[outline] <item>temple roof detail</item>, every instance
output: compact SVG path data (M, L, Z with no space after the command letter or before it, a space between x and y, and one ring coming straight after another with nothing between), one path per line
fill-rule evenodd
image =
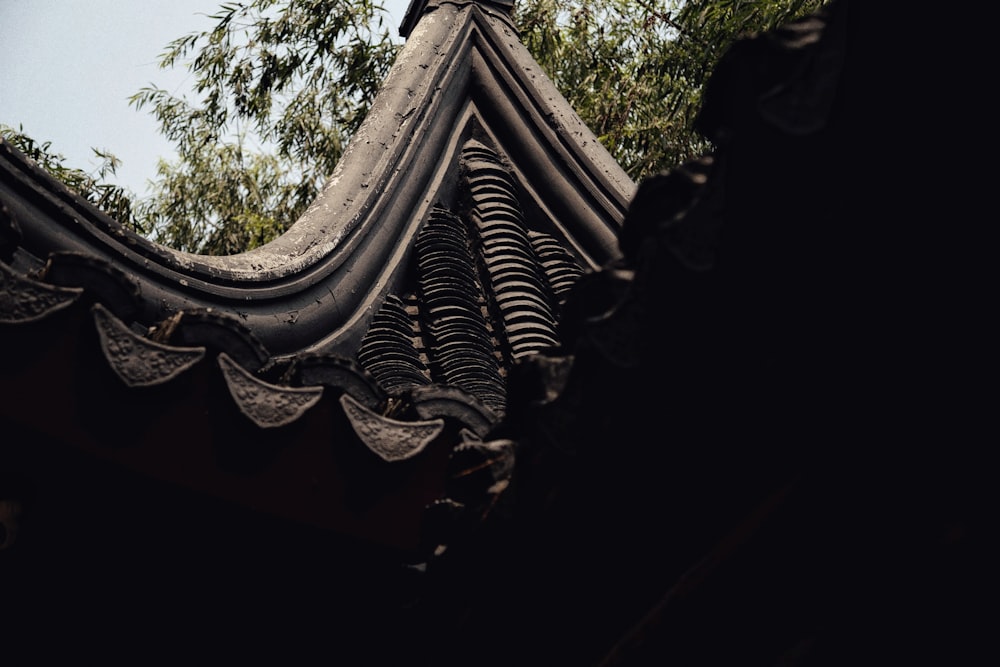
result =
M232 256L201 256L173 250L132 233L49 176L8 144L0 144L0 329L6 350L19 349L24 358L0 374L6 391L19 393L0 416L30 433L36 430L139 470L237 500L250 497L214 472L201 477L131 455L106 450L107 433L93 433L85 424L48 422L37 413L85 409L114 421L122 404L101 405L100 395L121 393L144 414L204 412L199 393L170 389L199 383L230 407L207 417L218 425L208 430L192 422L193 438L208 447L235 428L273 440L295 427L310 433L317 415L335 414L339 430L385 463L403 461L485 436L505 414L507 374L519 358L560 345L558 323L563 300L577 279L618 257L617 233L636 187L537 65L520 41L508 2L413 2L402 24L406 41L367 116L315 201L285 234L260 248ZM48 348L57 340L73 351L54 378L38 374L60 357ZM171 436L145 429L127 436L156 449ZM276 505L270 510L315 522L315 511ZM102 369L70 362L75 356L97 359ZM311 472L288 468L291 477ZM53 393L52 381L66 386Z

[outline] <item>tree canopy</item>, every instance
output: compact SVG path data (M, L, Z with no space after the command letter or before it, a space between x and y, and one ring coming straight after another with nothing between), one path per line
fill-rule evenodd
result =
M0 123L0 136L73 191L124 225L141 234L148 234L149 230L136 216L134 210L134 194L107 181L108 177L116 173L120 160L109 151L95 148L91 149L99 163L93 171L88 172L66 164L66 157L54 150L50 141L39 141L25 134L21 125L17 128Z
M522 0L517 6L516 20L525 45L585 122L635 181L705 153L712 147L694 128L694 120L701 106L702 91L719 59L740 35L765 31L819 9L826 0Z
M160 60L161 68L187 67L195 77L194 100L154 87L139 90L130 100L135 109L152 112L164 136L176 145L178 160L159 164L150 195L142 199L101 181L117 165L113 155L101 154L106 164L95 176L69 169L52 149L6 127L1 130L58 177L119 220L152 239L178 249L205 254L232 254L266 243L287 229L305 210L339 160L353 132L359 127L400 47L389 31L386 9L371 0L252 0L221 4L210 30L190 33L168 44ZM738 36L771 28L819 9L827 0L521 0L515 6L515 21L525 45L577 112L632 178L638 180L711 150L710 144L693 129L703 89L718 60Z
M194 75L197 100L192 101L155 87L141 90L130 99L135 109L149 108L159 123L163 135L177 146L178 161L160 163L151 198L144 202L139 215L147 221L159 241L187 251L227 255L265 243L285 230L305 209L340 158L351 134L357 129L399 49L387 27L385 10L369 0L253 0L243 3L224 3L211 18L216 22L211 30L190 33L170 43L159 61L162 68L186 65Z

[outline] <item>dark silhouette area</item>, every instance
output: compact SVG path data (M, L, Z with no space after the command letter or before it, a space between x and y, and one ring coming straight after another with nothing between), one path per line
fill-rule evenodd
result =
M962 113L912 86L908 69L888 66L909 41L886 42L895 24L866 3L840 1L801 22L738 42L716 68L699 123L718 148L713 154L642 182L619 237L623 258L579 282L561 323L565 347L522 363L509 388L514 405L500 433L519 444L510 495L467 542L450 548L435 565L450 594L441 605L467 607L452 664L700 665L972 664L984 629L975 601L982 583L990 491L987 449L997 436L983 390L996 370L988 317L984 226L971 212L975 198L928 146Z

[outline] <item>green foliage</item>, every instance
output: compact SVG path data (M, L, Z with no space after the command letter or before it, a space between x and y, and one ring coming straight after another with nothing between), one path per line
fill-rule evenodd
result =
M303 213L339 160L350 137L359 126L399 50L386 25L384 8L370 0L250 0L220 5L210 30L192 33L169 43L159 62L162 68L186 66L194 76L197 99L190 100L153 86L141 90L130 99L136 109L149 109L179 153L176 163L160 162L150 197L136 203L131 193L102 182L119 164L113 155L94 150L103 161L95 174L65 167L63 156L9 128L2 129L9 140L76 191L131 228L173 248L204 254L234 254L263 244L281 234ZM524 44L580 115L632 178L637 180L712 150L708 142L693 129L705 86L720 57L741 35L767 30L814 11L829 0L520 0L514 13Z
M141 234L146 234L149 230L133 212L134 195L128 190L106 182L109 176L114 176L121 161L109 151L95 148L91 149L100 162L94 170L89 172L66 165L64 155L53 152L50 141L39 142L24 133L21 125L17 129L0 123L0 137L34 161L43 169L58 179L70 189L122 224Z
M573 107L635 181L710 151L711 145L694 130L694 120L701 107L703 89L722 54L742 35L767 30L819 9L827 0L523 0L517 5L516 20L523 42Z
M164 135L177 146L177 162L160 164L151 199L143 204L141 214L151 226L156 240L180 249L207 254L228 254L255 247L279 235L299 217L339 160L350 136L360 125L398 50L385 21L385 10L369 0L254 0L244 3L224 3L212 18L215 23L211 30L192 33L171 43L161 57L160 66L166 69L184 63L195 76L196 102L177 97L162 88L146 87L130 99L136 109L150 108Z
M581 117L633 178L653 169L654 165L677 162L677 156L697 151L701 144L682 133L684 121L665 111L665 105L673 104L677 80L669 58L677 32L667 18L678 2L653 0L647 5L624 0L570 1L526 0L519 4L516 19L525 45Z
M275 154L243 150L240 140L206 145L183 160L173 164L160 160L153 196L141 201L137 215L145 220L156 224L156 241L175 248L208 254L232 254L261 245L281 234L316 196L315 182L298 178L288 172L287 167Z

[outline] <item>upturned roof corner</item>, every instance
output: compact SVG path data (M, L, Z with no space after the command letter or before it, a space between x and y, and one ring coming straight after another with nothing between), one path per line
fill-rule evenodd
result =
M521 43L507 2L413 2L402 25L406 40L362 124L316 199L286 233L264 246L231 256L206 256L177 251L135 234L68 189L7 143L0 143L0 332L17 359L0 368L4 391L14 397L0 408L0 420L28 440L42 435L127 468L252 506L267 496L264 511L390 544L411 543L424 505L435 497L442 459L460 440L485 438L506 413L508 375L519 359L560 346L559 314L576 280L620 256L616 238L636 186L566 101ZM299 457L324 456L323 442L358 448L385 463L425 466L377 501L394 522L362 522L331 499L322 511L314 502L278 500L275 489L307 486L320 469L328 479L355 473L296 464L277 456L269 466L256 460L253 482L243 483L204 457L219 447L241 468L265 449L271 458L282 439L298 441ZM252 441L258 454L230 451L233 433ZM108 447L122 438L134 443L129 452ZM48 415L83 413L83 420L48 419ZM331 482L322 491L332 498L342 490Z
M187 254L151 242L122 228L5 147L5 182L18 191L12 214L19 220L46 219L46 224L28 224L18 248L39 266L51 252L82 251L104 258L145 286L142 313L145 326L185 309L208 308L231 313L249 326L277 356L305 350L352 353L375 308L398 284L416 234L435 206L456 207L462 194L459 176L462 145L472 137L490 147L509 174L528 230L550 234L586 269L596 268L617 254L616 235L635 186L526 51L510 21L508 2L414 3L407 14L407 40L365 119L316 200L290 230L273 242L241 254L218 257ZM286 315L274 314L286 304Z

